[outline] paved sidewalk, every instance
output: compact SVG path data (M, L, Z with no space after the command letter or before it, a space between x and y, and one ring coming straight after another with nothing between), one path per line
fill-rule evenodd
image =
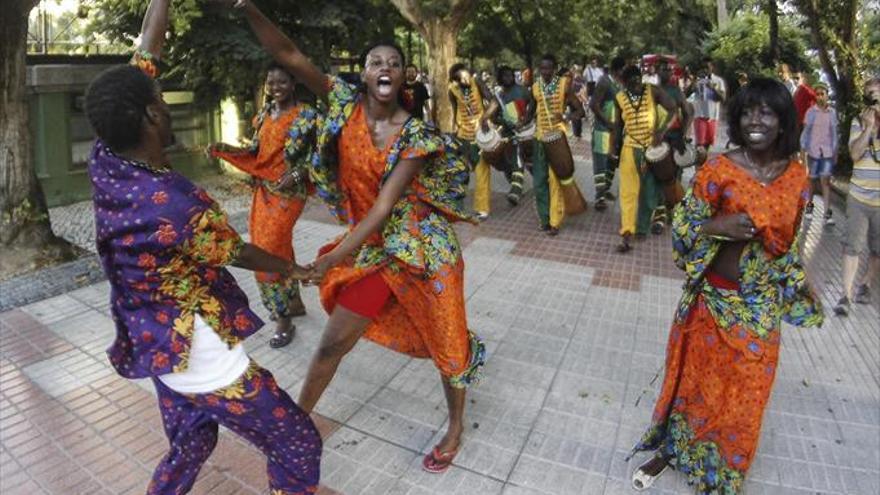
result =
M667 333L683 279L672 263L668 235L650 237L628 255L615 255L617 207L568 220L558 238L540 234L531 202L512 210L503 200L504 179L496 173L493 217L479 227L460 226L466 264L466 293L470 326L487 341L489 356L482 382L468 393L466 442L453 467L442 476L423 473L420 459L437 442L446 424L445 403L437 374L430 362L411 359L363 341L346 359L316 411L325 442L321 493L368 494L629 494L628 474L645 456L623 461L647 424L660 383ZM113 373L103 352L115 334L108 307L108 285L101 282L0 314L0 491L4 494L143 494L150 472L167 447L150 383L124 380ZM757 455L746 486L747 494L880 494L880 311L876 297L872 305L856 306L848 319L829 317L823 329L784 328L781 363ZM246 343L251 356L274 373L283 387L296 395L326 319L312 287L303 292L309 315L296 320L299 330L293 345L279 351L268 347L271 324ZM223 431L217 450L203 469L194 494L266 494L265 464L261 455L229 433ZM843 214L834 228L821 227L821 201L804 246L809 273L828 311L839 296ZM300 259L308 262L321 244L342 230L316 205L297 226L295 243ZM659 480L652 493L691 493L682 476L670 472ZM591 199L590 170L584 142L575 146L581 187ZM265 317L252 275L236 269L235 274L260 315ZM242 229L248 197L232 194L223 200ZM71 223L92 213L81 211L70 215ZM78 235L88 234L88 224L78 224Z

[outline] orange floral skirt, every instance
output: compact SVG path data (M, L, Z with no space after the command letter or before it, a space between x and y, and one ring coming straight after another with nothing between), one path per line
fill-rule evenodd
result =
M352 259L329 270L320 287L321 302L329 315L335 309L339 294L353 283L372 273L379 273L393 294L378 316L369 325L364 335L368 339L392 350L418 358L431 358L443 376L448 378L453 386L464 387L476 380L479 367L484 363L485 351L482 342L467 328L464 294L464 262L460 258L456 265L441 270L433 277L425 278L409 272L393 260L383 265L366 268L355 267ZM338 243L333 243L320 249L322 254L331 251Z
M764 410L769 399L779 358L779 331L773 332L767 340L758 339L737 325L725 330L718 325L700 295L692 307L686 321L672 326L670 333L666 358L666 372L660 395L654 410L652 425L634 450L655 450L672 458L671 463L678 470L688 475L701 493L737 493L741 490L744 476L754 459L760 434Z
M294 197L285 197L271 193L263 186L256 186L254 191L249 223L251 243L277 257L290 261L295 260L293 245L293 229L305 206L305 199ZM271 320L299 315L303 310L298 281L283 277L278 273L255 272L263 304L269 311Z

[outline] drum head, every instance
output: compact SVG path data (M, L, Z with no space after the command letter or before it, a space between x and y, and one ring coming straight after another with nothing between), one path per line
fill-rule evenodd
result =
M488 132L484 132L481 128L477 130L476 141L477 146L483 151L495 151L501 143L502 139L500 135L496 129L490 128Z
M662 160L667 157L670 151L670 147L668 143L663 142L658 145L649 147L645 151L645 157L648 161L653 163L658 162Z
M695 147L691 144L687 144L684 150L681 154L676 150L673 155L674 161L678 167L683 168L689 167L694 165L696 161L696 152Z
M516 131L517 138L523 141L529 140L533 138L536 132L536 124L533 122L528 125Z

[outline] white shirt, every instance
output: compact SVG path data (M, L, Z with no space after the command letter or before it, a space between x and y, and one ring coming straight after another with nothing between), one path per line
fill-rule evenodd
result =
M158 377L167 387L179 393L192 394L202 394L212 392L232 384L245 372L251 362L241 343L230 349L221 339L214 329L207 324L197 313L194 319L194 326L188 365L186 372L166 374Z
M597 83L604 73L604 71L599 67L587 66L583 73L584 80L589 83L590 82Z
M695 118L704 118L712 120L719 120L721 107L721 102L719 98L723 98L727 91L724 80L719 76L712 74L709 80L701 79L697 80L694 94ZM709 82L719 90L714 92L709 86Z

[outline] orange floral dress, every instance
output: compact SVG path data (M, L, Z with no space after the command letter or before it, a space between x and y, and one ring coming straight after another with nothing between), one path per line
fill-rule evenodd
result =
M822 312L807 283L799 253L799 232L802 212L810 191L804 166L793 160L780 177L764 186L725 155L711 160L697 172L694 181L674 215L673 242L675 261L688 274L685 288L668 341L665 378L655 408L651 427L634 450L656 450L671 457L672 466L688 475L700 493L732 494L741 492L743 479L755 455L765 408L770 395L779 358L780 328L782 320L797 326L814 326L822 324ZM726 281L710 269L724 241L701 234L702 224L714 216L747 213L757 230L756 238L745 246L740 262L740 280Z
M291 166L285 156L285 145L288 139L288 131L299 116L303 107L298 104L274 119L268 113L268 107L255 118L254 124L256 128L253 147L245 153L214 152L214 156L219 157L252 176L254 189L249 222L249 229L252 243L271 254L289 261L295 260L293 245L293 229L304 208L307 196L305 185L299 185L292 190L281 191L276 186ZM278 273L255 272L264 306L268 309L272 320L302 314L304 308L300 297L298 281L283 277Z
M478 368L482 365L485 351L482 343L468 330L465 310L464 289L464 265L455 233L445 215L418 197L424 197L424 186L417 177L401 202L413 205L415 235L435 241L424 243L426 251L436 247L438 252L426 252L424 263L432 268L421 272L397 256L387 255L392 239L379 232L370 237L356 254L327 272L320 289L321 301L328 313L332 312L342 291L364 277L378 272L393 295L366 330L365 337L385 347L414 357L432 359L443 376L448 377L452 386L463 387L474 381ZM341 131L338 143L338 183L351 229L366 216L376 201L387 173L388 158L395 140L379 150L373 144L362 104L357 104ZM414 146L400 152L401 159L427 158L429 150ZM321 248L322 253L331 251L341 239ZM366 264L357 258L371 258Z

